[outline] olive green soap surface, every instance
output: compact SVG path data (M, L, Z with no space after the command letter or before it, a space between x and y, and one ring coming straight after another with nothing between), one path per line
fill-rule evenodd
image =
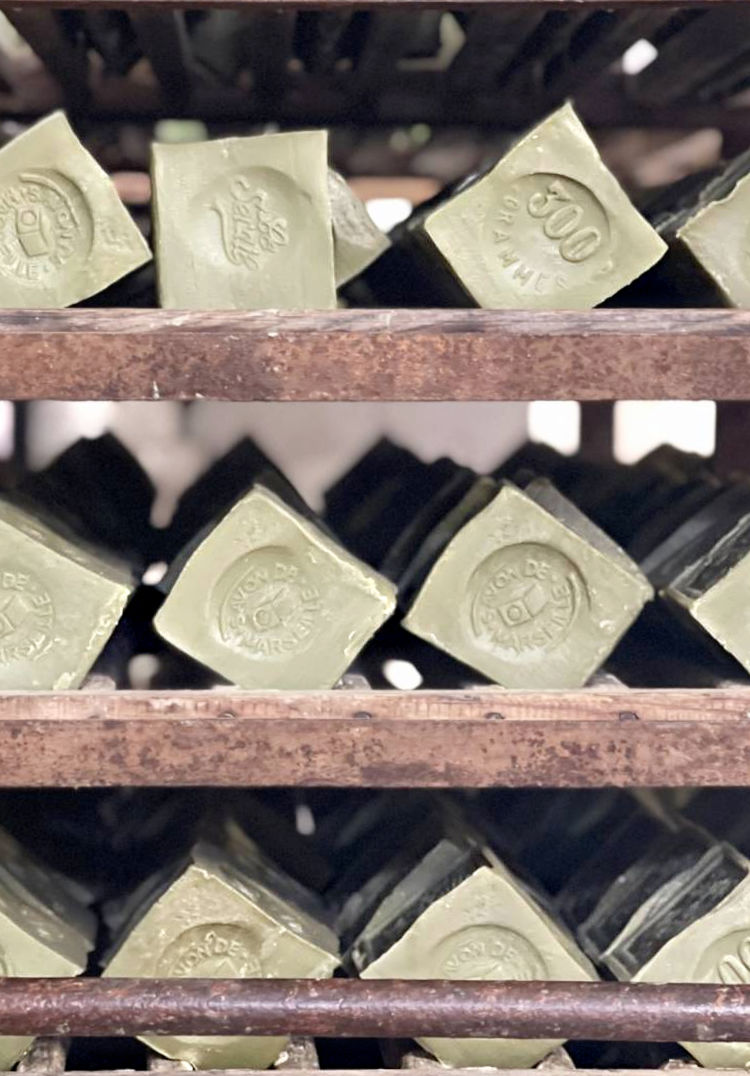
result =
M634 207L612 174L605 168L591 139L570 105L566 104L520 139L488 174L454 196L423 218L422 228L472 298L482 307L581 309L594 307L642 274L665 254L666 244Z
M131 576L115 563L67 539L16 505L0 500L0 690L42 689L61 690L80 686L120 618L132 590Z
M155 627L166 640L241 687L263 689L320 689L332 687L395 607L395 587L345 550L336 542L263 486L255 486L212 530L187 561L156 618Z
M641 574L622 563L621 556L612 556L577 533L516 487L506 484L488 506L458 532L432 567L403 622L406 628L507 688L571 688L582 686L603 662L653 593L650 586Z
M360 973L362 978L385 979L540 980L588 981L597 979L596 972L568 935L563 932L501 864L496 867L482 866L454 888L431 904L389 949ZM453 1067L531 1067L562 1040L464 1039L424 1038L419 1041L442 1062Z
M20 890L7 888L4 881L0 878L0 977L66 977L79 975L84 971L91 942L74 927L62 920L49 909L45 909L32 899L26 900ZM31 1037L15 1036L0 1036L0 1067L6 1072L25 1052L32 1043Z
M729 305L742 308L750 308L750 195L750 175L741 178L728 195L701 208L678 230L677 236L688 248L696 260L713 279Z
M632 978L639 982L701 982L731 985L750 983L750 874L715 908L672 937ZM747 1070L750 1065L750 1043L707 1043L682 1043L704 1067Z
M248 882L241 882L211 857L198 856L187 868L151 905L134 928L127 933L102 974L113 977L288 978L329 978L338 963L335 938L319 924L316 931L309 930L304 917L295 917L291 906L283 917L277 911L282 904ZM286 1043L286 1037L202 1036L159 1037L143 1035L143 1041L165 1056L189 1062L198 1068L265 1068L273 1063Z
M92 296L151 259L151 251L119 197L110 179L79 141L62 112L55 112L30 128L0 150L0 307L41 308L65 307Z
M327 134L319 130L181 144L153 144L152 173L155 244L159 298L162 307L191 309L334 308L336 304L331 208L328 195Z
M747 549L750 538L750 516L743 516L710 551L689 566L665 587L663 593L742 664L750 672L750 623L747 616L744 595L750 585L750 554Z
M328 171L328 187L331 205L334 249L335 278L337 287L341 287L362 272L386 250L390 247L390 241L370 217L365 206L342 176L332 168Z

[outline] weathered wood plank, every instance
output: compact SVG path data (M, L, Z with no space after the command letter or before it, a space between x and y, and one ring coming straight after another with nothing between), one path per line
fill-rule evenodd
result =
M461 692L329 692L270 694L231 691L162 693L134 692L0 695L0 785L7 787L139 785L447 787L452 786L565 787L695 785L744 785L750 768L750 688L597 691L531 693L493 689Z
M56 311L6 311L0 314L0 398L108 399L346 400L637 399L750 399L750 311L708 310L600 310L580 312L457 310L342 310L323 312L179 312L160 310L77 309Z

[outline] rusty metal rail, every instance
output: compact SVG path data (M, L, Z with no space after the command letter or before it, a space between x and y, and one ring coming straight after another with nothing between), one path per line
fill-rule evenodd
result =
M0 1034L99 1036L144 1034L289 1034L320 1036L403 1038L418 1035L584 1039L610 1041L750 1041L750 986L721 986L709 984L660 985L609 983L442 981L277 980L37 979L7 978L0 981Z

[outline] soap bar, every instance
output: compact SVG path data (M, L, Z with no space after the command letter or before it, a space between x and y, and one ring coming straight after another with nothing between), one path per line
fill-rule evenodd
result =
M23 866L17 861L14 868L0 871L0 976L47 977L66 977L79 975L85 970L95 937L94 923L82 904L78 906L50 872L47 878L48 896L47 900L37 887L41 868L31 862ZM0 1065L6 1072L24 1054L33 1040L25 1036L0 1036ZM53 909L52 902L67 907L73 913L69 922Z
M663 816L631 797L632 808L622 816L612 818L606 831L596 834L596 840L586 843L589 853L566 877L565 883L555 896L556 907L563 920L575 931L587 921L611 886L627 872L657 840L669 833L668 825ZM601 952L597 947L587 948L589 933L578 936L583 948L593 959L597 959Z
M387 895L355 943L351 954L362 978L383 979L540 980L588 981L596 979L596 972L564 929L548 914L526 885L513 876L491 852L454 837L446 837L433 847L407 876L403 877ZM483 1066L527 1068L543 1058L560 1040L532 1040L452 1039L428 1037L417 1040L443 1063L455 1067Z
M677 824L665 818L657 829L655 838L635 860L631 862L603 893L590 914L578 927L577 935L586 952L601 958L613 945L616 949L616 940L634 915L666 884L694 867L715 843L714 839L701 829L685 824ZM615 972L614 962L608 961L608 965Z
M632 205L616 180L602 163L594 145L570 105L566 104L520 139L490 172L467 186L421 219L420 229L477 304L483 307L582 309L594 307L643 273L665 254L666 244Z
M548 483L533 483L527 493L507 483L489 504L458 531L435 562L403 622L404 627L507 688L543 688L581 687L603 662L653 593L633 561Z
M88 298L150 260L150 249L119 198L113 183L78 140L62 112L55 112L29 129L0 150L0 306L22 308L65 307Z
M261 877L249 855L238 860L207 842L198 842L186 859L142 888L124 923L121 916L115 925L117 933L112 954L105 959L104 976L120 977L277 978L328 978L338 965L338 942L332 930L274 888L280 880L267 872ZM206 1069L251 1069L268 1067L275 1061L287 1041L286 1037L198 1036L163 1037L146 1035L141 1040L161 1054Z
M724 196L712 197L712 190L707 191L705 197L708 203L697 210L676 232L676 238L686 246L696 261L715 283L727 305L746 308L750 306L750 272L745 235L747 217L750 210L750 175L744 173L729 193ZM746 169L750 166L750 156L745 155Z
M155 493L151 480L132 454L110 433L96 438L81 438L62 452L42 471L30 473L18 488L22 494L64 520L85 538L122 557L142 572L147 566L154 539L150 519Z
M407 449L382 437L325 493L325 520L350 550L380 570L394 545L420 508L454 473L456 465L444 458L427 464Z
M638 982L693 982L747 984L750 980L750 863L729 845L714 843L692 867L675 876L640 909L604 956L605 961L618 977ZM683 1045L702 1065L712 1068L744 1068L750 1061L750 1043L685 1043Z
M183 144L154 144L152 151L153 209L159 297L162 307L193 309L334 308L336 304L331 211L327 183L327 134L322 131L307 131Z
M180 497L172 519L162 538L160 551L163 559L169 563L198 533L225 513L258 480L269 486L273 482L273 490L301 514L311 513L298 492L252 439L244 437L212 464Z
M208 533L187 558L154 622L157 631L169 642L241 687L264 689L312 689L332 687L380 625L391 615L395 605L395 588L268 489L258 484Z
M745 615L745 604L742 596L750 576L750 513L727 519L720 510L721 496L710 502L704 511L708 516L712 507L716 510L713 524L691 548L685 550L683 557L676 556L677 573L663 585L661 593L678 616L719 644L750 671L750 626ZM747 490L733 490L743 500Z
M96 935L97 921L89 907L94 898L92 891L77 881L44 864L6 830L0 827L0 883L24 901L45 912L51 912L72 927L93 946Z
M386 235L379 229L371 218L364 204L341 175L333 169L328 170L328 189L331 206L334 250L335 277L336 287L340 288L362 272L390 247L390 242Z
M80 686L118 622L133 587L131 576L120 564L68 538L22 508L6 500L0 502L0 540L3 546L0 561L0 687L4 690L62 690Z

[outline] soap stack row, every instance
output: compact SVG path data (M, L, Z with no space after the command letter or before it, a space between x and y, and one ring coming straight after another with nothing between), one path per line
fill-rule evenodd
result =
M490 681L509 688L576 688L603 671L627 684L740 680L750 666L750 638L744 613L750 581L750 484L743 474L720 482L704 459L663 446L633 466L600 466L529 443L485 476L444 457L427 464L404 447L380 440L326 492L324 513L316 515L255 442L244 438L182 495L169 526L159 531L150 525L154 487L129 452L110 436L75 443L43 471L30 474L0 500L0 529L5 549L0 570L0 684L5 690L78 688L93 670L126 687L128 662L140 653L164 656L164 678L150 686L208 686L225 681L256 690L333 688L349 670L377 688L386 657L412 659L427 682L460 687Z
M474 305L491 308L589 309L617 295L620 303L655 301L749 305L750 293L742 236L750 190L748 155L646 200L639 211L601 160L595 146L571 106L567 103L513 144L499 162L421 205L388 238L378 229L346 181L328 167L327 132L316 130L188 143L155 143L152 148L152 241L158 302L165 307L183 309L332 309L340 303L399 306ZM151 249L120 199L112 182L80 143L63 114L56 112L20 135L0 151L0 306L21 308L65 307L101 293L109 305L130 305L149 293ZM641 277L645 293L632 289Z
M243 794L191 814L184 800L163 804L135 838L134 850L153 845L151 855L130 857L127 882L114 890L51 868L8 832L0 830L0 949L3 975L71 976L90 968L113 977L327 978L337 971L366 978L596 981L601 976L641 982L746 982L750 980L750 880L748 806L722 793L701 793L677 807L665 796L606 791L586 795L568 792L503 792L463 796L322 793L316 806L314 836L302 838L283 811L285 804ZM283 1038L146 1036L143 1040L155 1051L201 1068L255 1068L272 1066L287 1041ZM558 1045L555 1041L436 1038L420 1040L421 1047L449 1066L531 1067ZM744 1067L750 1059L750 1044L686 1044L698 1062L715 1067ZM30 1046L30 1039L0 1039L0 1064L6 1069ZM115 832L123 850L127 836Z

